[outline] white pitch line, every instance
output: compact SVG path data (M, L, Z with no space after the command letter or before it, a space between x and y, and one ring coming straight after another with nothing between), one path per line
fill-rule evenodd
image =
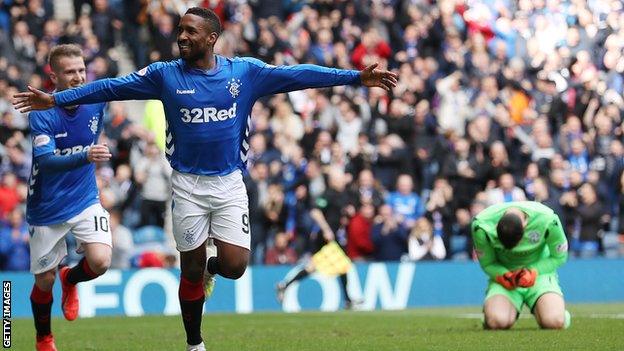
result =
M575 313L571 316L574 317L598 319L624 319L624 313L615 313L617 314L609 313L603 313L605 314L597 313L589 313L591 314L583 313ZM459 314L455 314L450 316L457 318L472 319L481 319L483 315L482 313L463 313ZM523 313L519 318L533 318L529 313Z

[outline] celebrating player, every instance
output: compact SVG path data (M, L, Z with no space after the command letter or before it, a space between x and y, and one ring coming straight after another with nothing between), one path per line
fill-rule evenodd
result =
M33 139L33 164L29 185L27 204L27 217L30 233L31 272L35 275L35 283L30 297L37 335L36 347L37 351L50 351L56 349L51 329L50 314L52 302L52 288L55 280L56 268L68 252L64 239L69 230L73 233L79 245L78 252L84 252L84 257L74 268L62 267L59 274L62 285L62 308L65 318L71 321L77 318L79 305L76 283L93 279L104 273L110 265L112 244L107 211L100 205L94 163L109 160L111 155L106 145L98 145L97 141L102 129L104 103L55 107L30 113L29 121ZM49 60L51 70L50 77L58 92L83 85L86 79L86 70L81 49L75 45L59 45L51 49Z
M570 323L570 315L566 310L556 271L567 259L568 244L559 218L551 209L537 202L512 202L490 206L476 216L472 224L472 233L475 249L481 266L490 279L484 305L484 327L488 329L510 329L517 319L524 304L528 306L541 327L547 329L558 329L567 328Z
M228 58L214 54L214 46L221 32L221 23L213 11L201 8L190 8L180 20L177 40L181 59L167 62L156 62L128 76L97 81L79 88L50 95L29 87L30 92L17 94L14 101L15 107L23 111L84 103L137 99L159 99L163 101L167 121L166 154L174 170L172 178L173 194L173 227L177 248L181 253L181 276L179 294L183 322L187 337L187 350L205 350L201 332L201 318L205 296L211 293L214 283L214 274L237 280L244 273L249 259L250 233L247 196L241 173L247 158L251 108L256 100L262 96L301 89L360 83L370 87L390 89L397 84L397 74L376 69L376 64L361 71L341 70L311 65L283 66L277 67L252 58ZM212 237L217 248L217 255L206 260L206 240Z

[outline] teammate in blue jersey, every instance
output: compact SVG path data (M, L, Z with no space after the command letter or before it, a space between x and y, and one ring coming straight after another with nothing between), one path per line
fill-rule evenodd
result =
M250 233L247 196L242 174L247 157L251 109L256 100L263 96L301 89L351 84L358 84L390 90L397 83L397 74L380 70L374 64L362 71L332 69L313 65L274 66L252 58L228 58L214 54L214 46L221 32L221 22L212 10L191 7L180 20L177 39L181 59L167 62L157 62L125 77L97 81L76 89L55 93L51 95L29 87L29 92L16 94L14 101L15 107L22 111L68 105L132 99L160 99L164 104L167 124L165 152L174 170L172 178L173 198L173 229L177 248L181 253L181 274L179 296L183 322L187 337L187 350L205 350L200 328L204 298L212 292L215 274L235 280L243 275L249 259ZM217 255L206 260L206 240L212 238L217 248Z
M103 125L103 102L89 105L57 106L41 111L30 112L29 119L33 143L33 160L27 200L27 218L30 234L30 270L36 276L31 295L31 303L37 335L36 350L41 351L56 350L51 330L50 315L52 300L52 290L58 265L67 254L65 235L71 230L79 245L79 252L84 252L84 258L73 268L63 267L58 271L62 286L62 308L65 318L71 321L77 318L79 306L76 283L91 280L104 273L110 265L112 245L107 213L100 204L95 174L95 162L106 161L112 157L107 146L97 144ZM50 77L58 92L85 84L86 70L81 49L74 45L59 45L51 49L49 60L52 70Z

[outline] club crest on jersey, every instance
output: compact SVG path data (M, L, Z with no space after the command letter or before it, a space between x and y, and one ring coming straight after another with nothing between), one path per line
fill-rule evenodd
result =
M89 123L89 127L93 134L96 134L98 127L98 115L96 115L92 117Z
M236 98L240 93L240 88L242 85L240 79L233 78L227 83L226 87L233 98Z
M538 243L540 239L540 234L537 232L535 231L528 234L528 238L529 242L533 244Z

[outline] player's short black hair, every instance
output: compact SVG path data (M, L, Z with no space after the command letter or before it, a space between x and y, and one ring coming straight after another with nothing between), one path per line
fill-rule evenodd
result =
M213 10L205 8L199 7L192 7L187 10L185 14L190 14L202 17L206 22L211 33L212 32L216 32L219 36L222 31L221 23L219 18Z
M523 235L524 229L523 225L522 220L517 214L513 213L505 213L498 222L497 227L497 234L499 239L503 246L507 249L511 249L518 244L521 239Z

